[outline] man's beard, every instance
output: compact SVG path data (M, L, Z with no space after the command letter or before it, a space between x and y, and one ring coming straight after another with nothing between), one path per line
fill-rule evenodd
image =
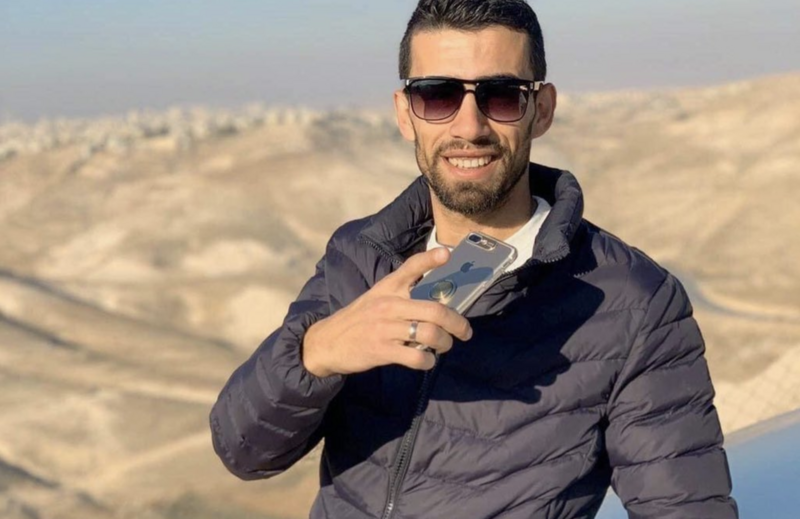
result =
M418 165L441 204L449 210L465 216L474 216L492 213L502 207L507 201L512 191L528 169L530 150L528 146L526 156L512 156L510 151L487 139L470 143L473 148L490 149L495 156L494 162L495 174L487 183L468 181L447 182L440 168L443 152L454 149L463 149L464 145L458 148L451 145L437 150L434 154L430 163L426 161L417 138L415 145Z

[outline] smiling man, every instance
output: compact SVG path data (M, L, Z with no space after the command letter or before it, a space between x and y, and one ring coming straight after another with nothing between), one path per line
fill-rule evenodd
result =
M230 472L245 480L267 478L285 471L325 438L320 470L321 488L310 514L314 518L591 518L596 513L610 484L634 518L736 518L737 514L701 336L684 289L676 279L647 256L584 219L582 191L571 173L529 163L531 143L550 128L556 106L556 89L547 82L543 39L536 15L523 0L421 0L401 42L400 71L404 84L394 95L399 131L414 144L421 176L380 213L340 226L284 321L231 376L210 415L214 448ZM447 261L449 250L471 231L480 231L513 244L520 256L462 317L440 303L410 300L409 290L425 273ZM406 346L415 341L430 347L427 352Z

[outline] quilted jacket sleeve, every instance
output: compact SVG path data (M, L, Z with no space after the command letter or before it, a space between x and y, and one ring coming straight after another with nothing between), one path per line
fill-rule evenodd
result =
M329 298L325 275L326 261L324 257L316 266L316 273L305 285L295 302L291 304L282 326L265 339L249 359L234 372L222 390L210 414L210 424L214 449L228 470L241 479L248 480L268 478L286 470L311 450L322 438L322 420L328 404L343 386L343 376L319 378L309 373L302 364L301 347L305 332L312 324L329 315Z
M685 519L733 519L738 517L736 502L730 497L731 481L719 420L713 401L714 392L704 356L704 343L687 296L677 279L669 274L652 297L628 358L610 398L606 444L613 472L612 485L632 518Z

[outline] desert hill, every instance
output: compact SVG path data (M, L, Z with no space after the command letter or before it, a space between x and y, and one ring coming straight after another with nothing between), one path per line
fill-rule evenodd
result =
M0 516L15 518L273 518L305 517L315 490L317 470L313 456L273 481L244 483L228 475L211 450L206 415L227 377L281 321L287 307L321 255L331 232L345 221L378 211L418 175L412 146L400 139L390 113L323 112L253 105L236 112L178 108L162 113L140 112L94 120L58 120L0 125L0 376L2 420L0 424ZM675 272L689 288L706 340L722 423L727 432L800 406L800 226L800 175L800 75L794 74L704 89L562 96L552 132L534 144L533 160L573 171L586 191L586 217L640 248Z

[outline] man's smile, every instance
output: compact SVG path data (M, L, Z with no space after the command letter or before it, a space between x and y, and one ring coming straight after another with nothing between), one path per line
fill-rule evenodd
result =
M462 156L442 157L446 169L457 176L462 178L475 179L483 177L487 175L492 171L499 157L496 155L485 155L476 157Z

